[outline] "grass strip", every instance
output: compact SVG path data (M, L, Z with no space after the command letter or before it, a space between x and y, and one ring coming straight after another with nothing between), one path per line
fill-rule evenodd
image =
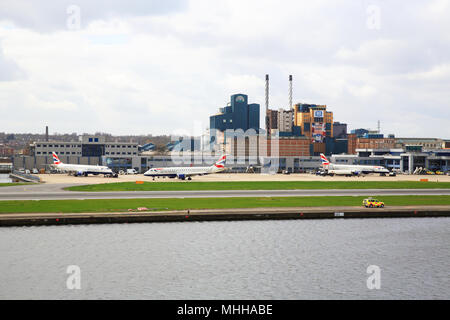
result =
M231 182L207 182L186 181L182 182L145 182L142 184L137 184L133 182L107 183L68 187L64 189L71 191L86 191L90 192L113 191L172 191L203 190L272 190L307 189L433 189L440 188L445 189L450 188L450 182L432 182L410 181L253 181Z
M9 183L0 183L0 187L16 186L21 185L28 185L33 183L24 182L20 182L16 183L11 182Z
M146 207L152 210L172 210L205 209L247 208L280 207L297 207L338 206L361 206L364 196L317 196L313 197L244 197L222 198L177 198L169 199L165 198L151 199L100 199L78 200L11 200L0 201L0 213L64 213L97 212L121 212L140 207ZM386 206L419 205L450 205L450 196L428 196L381 196L376 199L385 202Z

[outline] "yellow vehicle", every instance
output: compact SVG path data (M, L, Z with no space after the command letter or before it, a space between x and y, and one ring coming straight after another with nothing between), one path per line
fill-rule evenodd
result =
M379 207L383 208L384 206L384 202L380 201L376 199L368 198L363 200L363 206L365 206L367 208Z
M441 171L436 171L435 174L439 175L443 175L444 173Z

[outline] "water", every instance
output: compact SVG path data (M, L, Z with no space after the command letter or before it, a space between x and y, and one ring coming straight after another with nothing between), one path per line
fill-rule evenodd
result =
M254 221L128 224L0 228L0 299L450 299L450 218L410 218L405 219L385 219ZM68 265L76 265L80 268L81 290L68 290L66 283L70 275L66 273ZM381 270L381 289L367 289L368 265L377 265Z
M11 178L10 179L9 174L0 174L0 183L8 183L13 182Z

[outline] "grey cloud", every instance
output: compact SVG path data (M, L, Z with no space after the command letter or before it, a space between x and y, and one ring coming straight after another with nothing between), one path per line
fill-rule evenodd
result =
M25 78L25 73L14 61L7 59L4 55L2 47L0 42L0 82L3 81L9 81L20 80Z
M67 22L72 12L67 10L72 4L80 8L80 16L81 28L85 27L92 21L98 19L104 19L116 16L134 16L157 15L165 14L178 11L184 9L184 1L180 0L130 0L126 1L116 0L60 0L56 1L48 0L28 1L26 0L0 1L0 20L11 20L18 26L27 28L41 32L49 32L67 29Z

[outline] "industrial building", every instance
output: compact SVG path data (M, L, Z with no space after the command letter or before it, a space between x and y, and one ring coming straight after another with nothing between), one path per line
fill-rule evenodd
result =
M294 110L294 125L299 126L303 135L307 136L313 143L318 142L320 143L324 141L325 137L333 137L333 113L326 110L326 105L319 105L299 103L295 105Z
M236 130L240 129L246 131L252 129L258 132L260 128L259 124L260 122L260 104L248 104L248 96L244 94L236 94L232 95L229 103L224 107L219 109L219 113L210 117L210 130L214 132L214 130L223 132L227 130Z

